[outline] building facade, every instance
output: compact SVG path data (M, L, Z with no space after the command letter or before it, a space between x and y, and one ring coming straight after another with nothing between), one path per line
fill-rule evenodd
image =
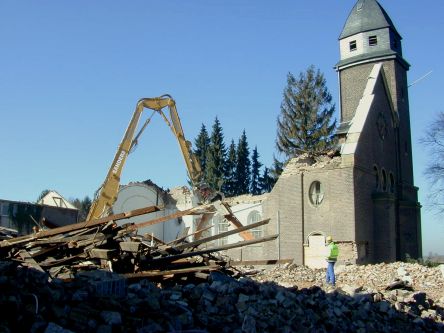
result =
M339 244L342 261L356 263L389 262L422 256L421 243L420 205L417 198L418 189L414 185L407 80L409 65L402 55L401 37L387 13L376 0L358 0L350 13L339 38L340 60L336 65L340 87L340 123L337 134L341 148L335 158L324 157L315 161L302 157L290 161L263 206L264 216L272 219L267 228L267 235L280 229L279 246L270 243L263 244L267 258L293 258L296 263L315 267L324 266L322 250L325 236L330 234Z

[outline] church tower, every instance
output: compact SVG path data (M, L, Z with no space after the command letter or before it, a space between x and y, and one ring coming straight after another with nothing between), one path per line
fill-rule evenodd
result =
M402 167L399 182L406 185L413 185L413 174L410 123L407 82L407 72L410 66L403 57L402 50L401 37L387 13L376 0L359 0L355 5L350 13L339 38L340 50L340 60L335 67L339 73L340 95L340 131L346 131L354 115L364 91L368 77L374 64L382 61L385 74L390 91L393 106L399 117L399 162Z
M384 8L375 0L358 0L349 15L339 37L340 53L340 61L335 65L339 76L340 94L340 125L338 131L339 138L344 138L352 125L360 102L375 64L382 64L383 78L387 87L389 100L395 116L390 120L380 116L374 124L380 134L389 129L394 131L394 142L389 144L393 146L390 154L385 157L388 165L388 160L392 159L391 152L396 154L396 166L393 174L395 178L396 234L396 255L399 260L407 253L412 256L417 257L421 256L420 223L420 206L417 199L417 189L414 185L408 93L407 75L410 65L403 57L402 50L402 38ZM384 168L384 155L378 166ZM410 234L414 239L407 240ZM413 249L408 247L414 243Z

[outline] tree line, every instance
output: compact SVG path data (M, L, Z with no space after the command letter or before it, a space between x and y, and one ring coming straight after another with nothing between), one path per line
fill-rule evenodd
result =
M200 131L194 142L195 148L193 152L199 161L202 169L202 181L211 188L222 192L228 197L246 194L258 195L270 191L275 181L267 167L262 168L263 164L259 160L260 156L256 145L251 153L245 129L242 133L236 144L233 138L227 148L225 141L222 126L217 116L212 126L211 134L209 133L206 126L202 123Z

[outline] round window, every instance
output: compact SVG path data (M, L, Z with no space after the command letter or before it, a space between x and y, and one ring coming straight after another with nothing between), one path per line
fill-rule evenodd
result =
M311 203L315 206L317 206L321 204L323 200L324 196L324 192L322 184L318 181L314 181L310 186L309 191L309 198Z

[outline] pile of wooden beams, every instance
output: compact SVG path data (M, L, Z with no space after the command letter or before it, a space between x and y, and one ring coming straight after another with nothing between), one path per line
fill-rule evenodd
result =
M277 235L255 239L248 230L267 224L270 220L264 220L244 227L231 212L225 203L212 203L143 222L135 224L122 224L117 222L131 217L159 211L161 207L153 206L103 218L46 230L38 230L33 234L1 240L0 245L0 260L13 260L47 273L50 277L65 280L73 279L76 273L87 270L104 269L121 274L130 279L152 277L162 278L187 274L204 274L209 271L218 270L228 264L219 254L221 251L276 239ZM141 235L137 233L138 229L146 226L164 222L186 215L199 215L201 223L198 224L198 230L192 234L187 234L188 230L172 242L166 243L149 234ZM222 212L223 216L233 225L234 229L210 237L201 237L210 227L206 225L215 212ZM244 240L236 243L215 246L213 241L238 233Z

